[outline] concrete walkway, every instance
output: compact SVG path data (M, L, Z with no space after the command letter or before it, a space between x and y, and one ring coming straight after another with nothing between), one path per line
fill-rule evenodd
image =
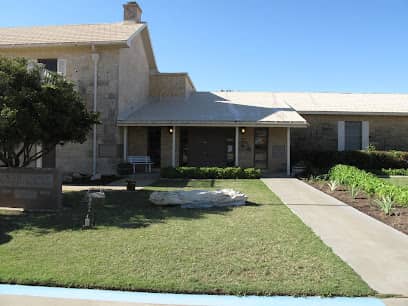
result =
M382 294L393 294L408 297L408 236L362 213L348 205L316 189L299 180L292 178L264 178L263 182L308 226L340 257L352 267L368 284L372 288Z

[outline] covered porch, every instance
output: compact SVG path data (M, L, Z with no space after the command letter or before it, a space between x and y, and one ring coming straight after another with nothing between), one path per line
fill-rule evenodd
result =
M235 93L231 92L203 93L197 92L188 97L172 97L150 101L133 113L118 121L123 137L123 159L127 160L129 156L150 156L154 167L198 166L203 167L217 166L222 167L254 167L270 172L290 174L290 132L292 128L306 127L307 123L298 113L285 103L276 101L268 94Z

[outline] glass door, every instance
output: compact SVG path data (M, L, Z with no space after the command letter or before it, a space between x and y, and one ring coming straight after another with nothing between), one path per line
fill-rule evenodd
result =
M255 128L254 139L254 167L257 168L264 169L268 167L268 128Z

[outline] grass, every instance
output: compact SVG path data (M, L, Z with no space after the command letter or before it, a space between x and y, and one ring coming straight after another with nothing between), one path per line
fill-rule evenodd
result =
M0 283L36 284L59 286L169 292L187 292L221 294L360 296L375 294L360 277L325 245L259 180L201 180L179 181L161 181L137 193L117 192L108 192L105 205L96 208L97 229L81 230L86 205L79 203L84 193L71 192L64 195L64 203L73 207L58 214L26 214L0 213ZM167 190L175 188L226 188L233 188L248 194L250 205L236 208L199 210L155 207L148 202L148 195L154 190Z
M384 179L393 184L399 186L408 186L408 177L391 177L389 178L384 178Z

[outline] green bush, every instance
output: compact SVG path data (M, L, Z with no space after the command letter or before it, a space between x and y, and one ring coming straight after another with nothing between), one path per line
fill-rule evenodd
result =
M408 187L404 186L397 186L384 180L379 178L373 174L352 166L344 165L338 165L329 170L329 176L330 180L336 181L343 185L350 186L354 186L354 188L358 188L373 196L380 198L388 197L400 205L408 207Z
M358 167L359 169L379 171L383 169L408 168L408 152L402 151L344 151L340 152L336 151L298 151L294 150L292 153L292 164L295 164L300 161L304 161L307 167L308 173L317 174L326 172L331 168L338 164L348 165Z
M380 173L380 174L389 175L393 175L408 176L408 169L406 168L401 168L399 169L382 169Z
M255 179L260 178L261 172L259 169L251 168L229 167L224 168L218 167L179 167L175 168L171 167L161 168L161 178L175 178L198 179Z

